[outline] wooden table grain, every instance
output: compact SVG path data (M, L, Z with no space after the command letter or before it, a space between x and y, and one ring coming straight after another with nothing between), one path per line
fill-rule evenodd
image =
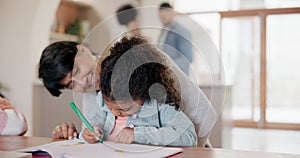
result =
M56 139L41 137L36 137L18 136L0 136L0 151L9 151L21 149L32 147L48 143L56 141L60 141L62 139Z

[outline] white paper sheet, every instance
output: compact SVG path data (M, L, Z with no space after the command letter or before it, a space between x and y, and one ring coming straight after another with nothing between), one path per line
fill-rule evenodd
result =
M108 142L93 144L89 144L85 142L75 139L73 140L70 140L55 142L35 147L20 150L18 151L25 152L30 152L39 151L39 150L48 152L53 158L61 158L59 157L68 158L85 158L107 157L112 158L116 157L129 158L157 158L166 157L183 151L183 148L163 147L154 146L135 144L122 144L118 143Z

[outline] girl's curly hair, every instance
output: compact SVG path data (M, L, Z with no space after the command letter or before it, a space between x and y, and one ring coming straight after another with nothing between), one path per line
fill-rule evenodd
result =
M102 90L102 94L106 97L112 100L127 100L132 99L134 100L141 99L145 101L149 101L152 99L156 99L160 104L166 103L175 106L176 110L178 110L180 103L180 95L178 91L175 87L175 78L173 73L170 68L166 66L166 60L159 50L157 49L151 44L142 36L137 36L129 37L125 36L118 42L113 45L110 50L110 55L104 59L101 65L100 82L100 86Z

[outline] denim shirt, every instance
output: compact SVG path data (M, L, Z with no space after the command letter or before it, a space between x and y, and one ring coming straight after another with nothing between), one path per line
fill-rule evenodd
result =
M182 111L177 111L174 106L170 106L169 104L159 104L156 100L146 101L144 103L134 117L129 115L126 123L126 127L134 128L134 135L135 139L134 142L142 144L162 145L177 146L197 146L197 137L193 123L189 119ZM97 98L101 105L98 104L102 110L101 115L99 112L91 118L87 117L92 124L98 126L103 130L104 134L104 140L106 140L111 132L115 124L115 117L103 102L101 93L100 91Z

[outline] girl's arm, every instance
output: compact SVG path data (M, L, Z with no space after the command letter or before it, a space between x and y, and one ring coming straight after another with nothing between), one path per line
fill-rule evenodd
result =
M87 119L90 123L91 125L99 127L102 130L104 130L104 126L106 119L106 113L103 111L104 103L102 99L102 95L101 91L97 93L99 94L91 93L84 94L83 102L83 106L82 108L83 110L83 114ZM83 123L82 125L82 129L79 135L79 138L83 139L83 132L85 131L86 127Z
M103 126L105 122L106 116L105 112L103 111L104 103L102 98L102 94L101 91L96 94L97 93L88 93L84 94L82 104L82 110L83 114L87 119L90 123L92 125L96 125L100 127L99 125L102 124L101 128L103 128L102 126ZM84 124L82 124L82 131L86 128Z
M197 137L193 123L192 123L184 113L180 111L176 111L174 107L172 106L166 105L162 105L162 106L159 111L160 118L159 116L161 127L159 128L151 126L146 126L136 127L134 128L134 132L135 142L145 144L161 145L178 146L196 146L197 144Z

